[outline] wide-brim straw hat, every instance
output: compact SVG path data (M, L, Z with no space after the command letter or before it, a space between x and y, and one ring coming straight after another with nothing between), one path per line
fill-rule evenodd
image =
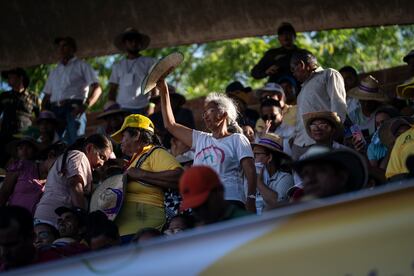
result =
M148 73L144 79L141 86L144 95L149 92L156 87L156 84L161 77L165 77L181 64L184 58L183 54L179 52L174 52L157 61L150 69Z
M356 87L348 91L348 96L355 98L359 100L374 101L384 102L388 100L388 98L382 90L380 89L378 81L373 77L373 76L369 75L368 76L361 80L360 84Z
M403 99L413 99L414 97L414 77L409 79L402 84L401 84L396 87L396 94L398 98Z
M125 51L125 47L124 40L126 36L136 36L137 38L140 42L140 46L139 51L146 49L149 45L151 40L149 36L142 33L131 27L128 27L121 33L116 36L114 40L114 44L119 50L124 51Z
M339 164L345 168L348 172L350 176L347 183L348 187L348 191L352 191L357 190L365 186L368 180L368 172L366 164L363 157L355 151L350 149L331 149L327 147L314 145L315 146L310 147L306 153L302 156L300 160L292 163L292 166L299 174L306 164L317 164L322 161L334 164Z
M306 131L309 136L311 136L310 126L313 121L316 120L321 119L325 120L329 122L334 126L336 130L335 134L335 138L340 136L343 132L344 131L344 127L339 116L338 116L336 112L325 111L321 111L319 112L311 112L303 114L302 116Z
M260 138L258 142L252 143L251 142L252 147L257 146L261 146L268 149L273 152L278 154L279 155L284 159L291 160L291 157L283 151L283 140L279 135L272 133L266 133Z
M391 150L394 144L397 137L396 138L396 133L398 129L402 126L406 126L411 127L411 125L405 118L401 117L396 117L387 120L382 124L378 131L378 133L381 143L385 145L389 150Z
M6 152L11 155L12 155L16 154L17 150L17 148L20 144L25 143L32 145L36 152L40 150L40 143L36 141L33 137L26 135L21 134L17 134L12 136L16 139L7 144L6 147Z
M114 220L120 211L125 197L125 193L126 179L123 174L117 174L106 179L97 187L92 195L90 203L90 212L99 210L106 214L109 220Z

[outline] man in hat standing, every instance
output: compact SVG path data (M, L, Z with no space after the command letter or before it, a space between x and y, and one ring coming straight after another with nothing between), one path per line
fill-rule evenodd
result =
M16 68L11 70L2 72L2 78L7 80L8 84L11 88L11 90L0 94L0 114L3 113L3 116L1 124L0 137L1 149L0 153L1 159L0 166L3 166L7 159L7 155L3 147L13 139L13 135L23 131L30 127L32 124L32 120L34 116L39 114L40 101L36 95L28 90L29 78L26 72L21 68Z
M54 112L59 121L66 122L64 139L68 144L72 144L76 139L85 134L86 124L86 116L85 111L96 103L102 92L97 76L90 65L74 56L77 49L76 42L72 37L59 37L54 40L60 60L56 68L50 74L44 88L44 92L45 96L42 105L43 109L49 109Z
M297 99L297 111L296 136L293 142L292 149L292 158L296 160L300 156L307 150L310 145L314 144L314 140L309 137L304 126L302 115L309 112L313 112L322 110L327 111L336 112L343 122L345 119L347 111L345 86L343 78L339 72L331 68L325 69L319 66L316 58L313 54L306 50L300 50L293 54L290 62L292 73L297 80L302 83L302 87Z
M152 65L155 63L155 59L141 56L140 52L148 47L150 40L149 36L143 34L132 28L127 28L124 32L118 35L115 39L114 44L119 50L126 53L126 57L113 66L112 72L109 80L110 86L109 91L108 100L117 102L122 108L134 114L146 114L146 108L149 103L149 99L150 95L144 95L141 89L141 84Z
M293 26L289 23L282 23L279 27L277 32L278 34L278 39L280 43L281 47L268 50L257 64L252 68L251 73L252 77L256 79L262 79L268 77L268 82L276 82L283 76L292 76L289 65L290 59L292 54L299 49L294 43L296 38L296 32Z
M348 91L349 96L358 100L359 104L356 109L348 113L350 119L352 123L358 125L360 129L366 133L365 136L371 136L375 131L375 112L383 103L387 101L387 97L383 91L381 90L378 81L372 76L370 75L361 80L358 86Z

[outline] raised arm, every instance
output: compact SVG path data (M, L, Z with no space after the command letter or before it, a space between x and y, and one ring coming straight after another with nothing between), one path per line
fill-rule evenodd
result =
M168 88L166 83L164 79L162 79L157 82L157 87L159 90L161 98L161 104L163 120L165 128L175 137L185 143L187 146L192 147L192 132L193 130L187 127L180 124L176 123L172 109L170 99Z

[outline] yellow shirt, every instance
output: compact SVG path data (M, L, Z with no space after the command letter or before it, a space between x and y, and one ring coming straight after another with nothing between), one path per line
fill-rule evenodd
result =
M163 189L157 186L146 184L136 181L129 181L126 188L126 201L143 203L159 207L164 207L164 193ZM153 151L145 160L140 167L141 169L152 172L158 172L176 169L182 167L171 154L164 149L158 148ZM151 146L144 147L143 151L136 156L135 154L133 157L133 161L128 168L135 167L138 160L139 160L140 156L149 151L154 145L149 145Z
M399 136L396 141L391 153L389 162L386 171L386 177L389 178L400 174L404 174L409 172L405 164L407 159L410 155L414 154L414 127L411 128Z

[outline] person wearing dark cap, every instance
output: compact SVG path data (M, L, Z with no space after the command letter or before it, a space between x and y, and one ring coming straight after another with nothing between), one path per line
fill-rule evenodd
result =
M257 111L256 111L247 107L249 100L251 91L252 91L251 87L245 87L238 81L234 81L227 86L225 90L226 94L236 102L238 108L239 114L238 123L242 126L248 125L254 128L256 122L260 117Z
M408 66L408 79L406 80L401 84L396 87L396 93L399 98L404 99L411 99L411 101L414 97L414 50L411 50L408 54L404 56L403 60Z
M13 140L13 135L26 130L32 125L32 119L39 114L40 101L36 95L28 90L29 82L29 78L26 72L21 68L17 68L0 73L2 78L6 80L11 89L11 90L0 94L0 111L3 115L0 133L0 144L2 145L0 151L0 166L3 166L9 157L5 151L4 145Z
M179 186L179 190L183 200L180 207L181 211L183 211L191 208L195 217L199 222L199 224L210 224L250 215L251 214L243 209L229 203L224 198L224 187L215 171L209 167L205 166L195 166L185 171L180 180Z
M57 222L57 228L59 232L60 237L53 242L52 246L55 248L65 256L69 256L78 254L89 251L89 249L84 240L86 233L88 222L88 216L86 211L80 208L74 207L70 208L62 206L56 209L55 212L58 217Z
M58 119L66 124L64 139L68 144L72 144L78 138L85 134L86 126L86 116L85 111L96 103L102 93L96 73L89 64L75 56L77 48L76 41L70 37L57 37L54 41L60 59L58 65L50 74L45 85L44 90L45 95L42 104L42 108L50 110L55 113ZM63 129L61 129L59 134L62 134Z
M296 36L296 32L293 26L289 23L282 23L279 27L277 33L279 42L281 47L268 50L257 64L252 68L251 73L252 77L256 79L262 79L268 77L268 82L277 82L280 77L285 76L292 76L290 69L290 59L292 54L299 49L294 43Z
M148 47L150 43L150 37L137 31L133 28L129 27L120 34L115 37L114 44L116 48L122 52L126 53L126 57L114 65L112 71L109 81L109 88L108 101L113 101L118 103L122 108L127 110L134 114L139 114L146 115L146 108L149 103L150 92L146 96L141 89L141 83L151 67L155 63L155 59L148 57L141 56L140 52Z

